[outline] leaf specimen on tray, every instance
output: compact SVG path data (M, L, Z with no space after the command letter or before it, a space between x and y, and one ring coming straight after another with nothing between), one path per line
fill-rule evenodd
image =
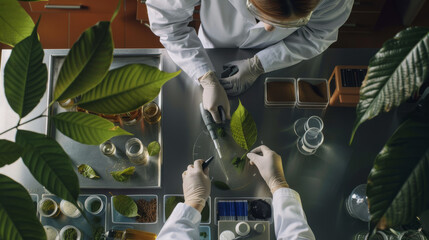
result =
M238 144L243 148L248 151L253 145L256 141L257 137L257 130L256 125L252 117L249 113L244 107L239 100L239 105L236 110L233 114L231 120L230 125L233 138L237 144Z
M47 80L47 68L45 63L43 63L44 53L42 46L38 38L37 31L38 24L36 24L31 35L20 42L14 47L4 69L4 80L5 94L10 107L22 118L32 111L39 103L46 90Z
M5 165L11 164L17 160L21 155L22 151L22 148L17 144L13 142L6 140L0 139L0 167L2 167Z
M225 183L221 181L213 181L214 186L219 189L222 190L230 190L230 187Z
M130 167L123 170L118 171L114 171L110 172L110 173L116 181L122 182L126 181L133 175L135 171L135 167Z
M78 166L78 172L82 175L87 178L94 179L99 179L100 177L95 171L92 167L86 164L82 164Z
M137 205L134 200L130 197L125 195L117 195L113 197L113 205L116 211L122 215L128 217L134 217L139 216L138 213L138 209Z
M148 154L151 156L155 156L159 154L160 150L160 144L156 141L152 141L154 142L149 143L148 148Z
M108 120L98 116L81 112L64 112L51 117L54 121L56 128L65 135L81 143L91 145L98 145L116 136L125 135L132 135L132 134L115 125Z
M151 101L159 95L160 90L164 83L178 75L180 71L169 73L161 71L157 68L143 64L130 64L125 66L111 70L108 73L100 84L83 95L78 104L78 106L93 112L107 114L118 114L133 111L139 108L145 104Z
M394 107L398 106L405 101L420 88L422 84L429 76L429 28L425 27L410 27L400 32L393 38L385 42L382 47L370 61L367 74L360 90L360 99L356 109L357 117L353 129L350 143L353 141L354 135L358 127L367 120L375 117L382 112L388 112Z
M28 192L24 187L7 176L0 174L0 208L1 224L0 239L17 239L22 240L27 239L42 240L46 239L44 228L36 216L36 209Z

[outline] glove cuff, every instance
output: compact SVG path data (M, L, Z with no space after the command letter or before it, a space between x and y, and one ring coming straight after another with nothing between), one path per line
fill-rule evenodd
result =
M257 56L258 55L253 55L255 56L249 59L250 69L251 74L257 77L265 72L263 68L262 64Z
M209 71L206 73L198 79L200 83L203 88L210 87L214 87L219 85L220 84L215 74L215 72L211 71Z
M271 192L274 193L277 189L282 188L289 188L289 186L286 181L284 177L282 177L276 176L278 177L273 177L269 179L268 185Z

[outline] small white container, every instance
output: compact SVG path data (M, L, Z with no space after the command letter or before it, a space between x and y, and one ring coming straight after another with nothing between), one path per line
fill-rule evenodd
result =
M57 229L49 225L45 225L44 228L45 232L47 236L47 240L58 240L59 237L58 236L59 233Z
M103 208L104 208L104 204L102 200L99 196L95 195L91 195L86 199L84 204L86 211L94 215L96 215L102 212ZM98 210L93 212L91 208L91 204L92 204L97 201L101 202L100 203L100 206Z
M81 216L81 213L72 203L65 200L62 200L60 203L60 209L63 214L68 217L73 218L77 218ZM81 202L79 201L77 201L79 208L83 209L83 206ZM70 212L69 213L68 209L74 209L74 211Z
M42 198L38 205L39 212L42 216L47 217L54 217L58 216L59 212L58 204L52 199L50 198ZM48 201L51 201L54 205L54 209L52 213L49 214L44 212L42 209L43 204Z
M68 229L72 229L76 230L77 234L77 236L76 240L81 240L81 231L75 227L71 225L67 225L63 227L60 231L59 236L59 240L64 240L65 238L65 233Z

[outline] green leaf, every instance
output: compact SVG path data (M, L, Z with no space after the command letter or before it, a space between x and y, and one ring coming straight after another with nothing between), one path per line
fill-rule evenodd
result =
M131 64L109 71L102 83L90 91L82 95L82 97L78 105L87 110L99 113L108 114L118 114L132 111L151 101L156 97L157 97L163 84L172 78L176 77L180 72L168 73L161 71L157 68L141 64Z
M230 190L230 188L226 183L219 181L213 181L214 186L219 189L222 190L227 191L225 190Z
M168 219L171 214L178 203L183 203L184 201L184 197L182 196L171 196L169 197L168 197L165 203L165 218Z
M236 110L233 114L231 120L230 125L233 138L237 144L238 144L243 148L248 151L256 141L257 137L257 130L256 125L252 117L249 113L244 107L239 100L239 105Z
M119 12L120 9L122 4L122 0L119 0L116 8L111 18L110 22L113 22Z
M239 173L243 172L244 169L246 164L246 160L247 160L246 154L245 153L243 158L237 157L233 158L231 162L234 167L236 168Z
M95 171L92 167L86 164L82 164L78 166L78 172L84 176L85 177L92 179L99 179L100 177Z
M72 163L69 157L59 144L53 139L42 134L22 130L18 130L16 136L16 142L22 146L24 150L22 156L23 161L37 181L43 185L47 190L61 198L66 200L76 205L76 201L79 193L79 183L78 178L72 166Z
M84 32L71 48L61 68L54 92L54 97L53 101L61 101L73 98L86 92L93 88L101 82L107 73L113 59L113 51L114 47L112 37L110 22L106 21L101 21Z
M154 142L149 143L148 148L148 152L150 156L155 156L159 154L160 150L160 144L156 141L152 141Z
M14 162L21 156L22 152L22 148L17 144L6 140L0 139L0 168L6 165L11 164Z
M412 119L408 119L400 126L388 141L376 158L373 167L368 178L367 194L370 207L371 221L371 225L383 228L407 223L424 210L429 208L429 189L427 185L429 181L429 122L425 121L420 122Z
M367 74L360 90L360 99L356 109L357 116L352 133L350 143L352 142L355 132L360 125L367 120L373 118L383 111L388 112L392 107L396 107L409 98L420 87L424 80L429 78L429 28L421 27L411 27L400 32L392 39L388 40L374 57L370 61Z
M114 171L110 172L110 173L115 180L121 182L127 181L134 173L135 171L135 167L130 167L120 171Z
M137 205L134 200L130 197L125 195L117 195L113 197L113 204L116 211L122 215L128 217L134 217L139 216L138 214L138 210Z
M64 112L51 117L54 121L56 128L60 131L65 135L75 140L84 144L94 145L98 145L110 139L115 136L124 135L132 135L132 134L122 129L118 126L116 126L108 120L98 116L92 114L88 114L81 112Z
M14 111L22 118L32 111L39 103L46 89L47 79L47 69L46 64L43 63L44 51L38 39L37 30L37 23L31 35L20 42L13 48L9 59L5 67L4 74L4 80L5 94L9 104Z
M2 0L0 3L0 42L9 45L13 47L21 41L30 35L34 27L34 24L31 18L27 13L21 6L18 1L14 0Z
M46 240L46 237L44 229L42 225L36 217L36 208L34 208L33 202L28 192L23 186L6 176L0 174L0 229L0 239L11 239L22 240L27 239L42 240Z

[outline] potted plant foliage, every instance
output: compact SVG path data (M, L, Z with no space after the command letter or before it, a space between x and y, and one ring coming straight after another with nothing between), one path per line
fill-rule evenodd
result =
M375 158L374 165L368 177L367 192L370 214L370 232L374 233L376 228L381 229L386 229L409 223L418 215L429 208L429 79L429 28L421 27L411 27L400 32L392 39L385 42L383 46L370 61L367 74L360 91L360 100L356 110L357 116L352 135L351 142L358 127L366 121L399 106L412 97L417 101L410 113L399 126Z

